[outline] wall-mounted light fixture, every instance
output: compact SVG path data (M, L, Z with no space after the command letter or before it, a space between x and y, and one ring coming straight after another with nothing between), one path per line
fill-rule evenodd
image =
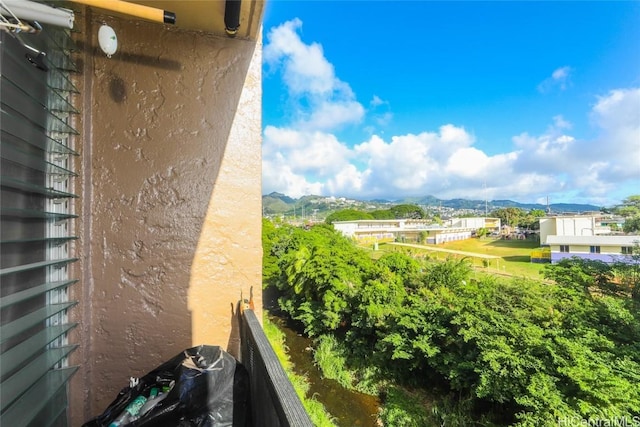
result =
M102 24L98 32L98 38L99 46L107 56L109 59L116 52L118 45L117 37L115 32L112 27L106 24Z

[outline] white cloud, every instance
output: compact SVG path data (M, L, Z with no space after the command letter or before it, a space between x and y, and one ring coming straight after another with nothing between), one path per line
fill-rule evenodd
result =
M526 172L537 171L553 177L567 177L563 181L565 187L588 199L604 198L612 191L623 191L634 186L640 189L640 88L612 90L607 95L599 97L591 112L591 118L599 132L596 138L589 140L580 140L563 132L571 126L560 116L554 117L554 125L549 127L546 133L535 137L524 133L513 138L514 143L518 149L518 159L515 166L519 171Z
M543 200L549 196L570 194L574 200L607 200L613 192L640 187L640 88L615 89L596 99L589 115L598 136L587 139L575 137L572 123L560 114L549 118L550 124L542 134L521 133L512 137L512 149L491 155L477 146L475 136L460 125L446 124L435 130L386 136L380 126L387 126L393 118L388 102L378 95L372 95L366 111L349 85L336 77L334 66L325 58L322 46L316 43L306 44L300 38L301 20L295 19L269 30L263 56L268 67L281 72L289 97L285 108L293 112L291 122L281 127L265 126L263 146L263 193L278 191L294 197L310 194L347 197L399 199L404 197L433 195L443 198L509 198L517 200ZM566 66L555 70L537 88L542 92L567 89L573 70ZM361 129L370 135L365 141L347 143L334 134L338 127L362 122Z
M568 77L570 69L570 68L566 66L555 70L552 74L552 79L556 80L557 81L564 81Z
M560 90L565 90L570 84L570 77L572 72L572 68L568 66L563 66L553 71L550 77L547 78L538 85L538 90L543 93L548 92L556 88Z
M370 106L375 108L376 107L381 105L386 104L386 102L376 95L374 95L370 102Z
M274 164L285 164L292 173L307 176L311 175L320 179L326 179L337 173L348 164L351 154L350 150L333 135L320 132L307 132L290 129L267 126L264 132L263 153L263 158Z
M292 93L307 93L322 94L329 93L333 90L335 82L334 68L324 56L322 46L316 43L307 45L302 42L297 32L302 26L302 21L296 18L272 29L267 36L268 42L263 49L263 59L267 64L278 65L284 67L283 79Z
M555 195L570 194L577 200L606 200L616 191L640 183L640 88L617 90L598 98L590 116L600 130L599 136L591 140L581 140L566 132L572 125L561 116L553 117L547 131L540 135L521 134L513 137L514 151L490 155L475 146L475 137L462 127L449 124L440 127L437 132L426 132L393 136L387 139L376 135L352 147L332 134L268 126L265 130L264 155L264 192L279 191L294 197L309 194L370 198L398 199L409 196L423 196L431 194L444 198L511 198L517 200L542 200L548 195L555 201Z
M608 159L606 168L600 172L599 176L608 181L640 178L640 88L611 90L607 95L598 97L597 102L592 109L591 118L595 125L601 129L601 133L596 141L591 145L592 160Z
M489 157L481 151L472 147L458 149L449 159L445 168L446 171L452 174L467 178L482 178L482 173L489 162Z
M263 51L264 62L273 69L282 71L282 77L289 93L295 115L296 126L308 130L331 130L346 125L360 122L364 117L365 109L357 100L350 86L336 77L334 67L325 57L322 46L316 43L306 44L301 40L298 32L302 26L302 21L296 18L271 29L267 36L267 42Z
M303 120L298 124L300 128L311 129L333 129L343 124L360 122L364 114L364 110L361 104L356 101L345 101L340 102L321 102L317 104L315 109Z
M562 115L557 115L553 117L554 125L553 123L553 128L558 129L570 129L572 128L572 124L570 122L566 121Z

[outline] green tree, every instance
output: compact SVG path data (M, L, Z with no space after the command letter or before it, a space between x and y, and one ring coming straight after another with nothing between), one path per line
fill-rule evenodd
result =
M370 213L374 219L380 220L391 219L395 219L394 211L393 213L390 209L387 209L383 210L375 210L370 212Z
M390 211L393 212L395 218L400 219L422 219L427 217L423 209L416 205L408 204L399 204L401 205L396 205L390 208Z
M443 262L418 261L403 253L387 253L375 262L362 250L328 226L315 226L308 230L285 226L267 230L268 244L280 271L276 283L282 294L280 302L284 310L303 324L308 334L315 336L330 334L345 344L341 355L350 367L372 366L387 382L392 380L427 389L438 388L462 397L451 411L466 411L461 425L509 425L519 427L557 425L558 416L579 419L611 419L640 414L640 301L629 296L620 280L619 266L575 258L545 267L544 275L553 285L520 279L510 281L482 275L472 279L470 266L466 261L449 259Z
M590 290L596 288L605 289L612 280L614 276L613 268L608 264L602 261L585 259L578 257L564 258L555 264L549 264L544 267L543 274L546 279L553 280L561 286L581 292L586 295L590 295Z
M624 199L621 204L615 206L612 210L615 214L622 215L625 219L623 226L623 231L626 233L635 233L640 231L640 195L633 195Z
M515 207L508 207L494 210L491 214L492 217L500 218L502 225L507 225L513 227L519 226L525 215L525 213L522 209Z
M302 321L308 335L317 335L335 330L349 323L353 306L352 299L361 286L367 270L372 268L373 262L365 252L355 247L354 243L326 225L316 225L307 230L297 229L293 231L296 239L287 238L290 243L280 255L278 264L281 271L276 287L282 292L281 307L295 319Z
M331 224L336 221L352 221L359 220L374 219L374 217L369 213L352 209L346 209L344 210L337 211L327 216L325 220L325 224Z
M626 233L635 233L640 231L640 214L625 218L625 221L623 225L623 231Z
M278 260L274 253L273 248L274 241L277 237L277 231L275 225L269 220L263 217L262 222L262 241L263 249L262 266L263 288L274 282L280 274L280 270L278 264Z
M615 206L612 210L615 213L624 217L632 217L640 215L640 195L633 195L624 199L621 204Z
M530 230L539 230L539 219L545 216L547 214L543 210L539 209L531 209L528 213L524 215L523 219L521 221L521 226L525 227Z
M620 285L624 288L624 291L629 292L634 300L640 301L640 244L636 243L633 247L630 256L626 257L621 257L614 262L613 266L616 276L619 280Z

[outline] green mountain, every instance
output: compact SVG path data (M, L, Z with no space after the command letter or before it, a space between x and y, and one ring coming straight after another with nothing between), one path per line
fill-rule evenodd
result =
M494 200L490 201L462 199L443 200L432 196L405 198L401 200L389 201L380 199L370 200L360 200L310 195L295 199L280 193L274 192L263 196L263 215L290 215L300 218L325 217L329 213L345 209L354 209L366 211L388 209L390 205L407 204L414 204L426 208L450 208L456 210L476 210L483 213L486 208L489 212L495 209L509 207L516 207L528 211L532 209L540 209L545 211L549 208L552 213L576 213L590 211L600 211L601 207L588 204L578 204L564 203L552 204L548 207L546 205L533 203L521 203L510 200Z

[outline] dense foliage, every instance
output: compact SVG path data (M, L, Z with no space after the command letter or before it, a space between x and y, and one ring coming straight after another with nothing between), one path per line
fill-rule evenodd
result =
M329 215L325 218L325 222L328 224L338 221L353 221L357 220L378 219L374 217L371 213L357 210L355 209L346 209L337 211Z
M625 221L623 227L623 231L627 233L636 233L640 231L640 195L632 195L623 200L621 204L614 207L613 212L624 217Z
M535 230L539 229L539 219L545 216L545 212L540 209L532 209L528 212L518 207L507 207L497 209L491 212L489 216L500 218L501 224L516 227L526 228L531 230Z
M466 411L458 425L503 425L534 426L557 425L559 417L578 419L611 419L640 414L640 303L637 265L609 265L595 261L570 259L544 269L546 278L556 282L552 285L525 279L502 281L488 276L475 279L466 261L453 260L437 263L414 259L402 253L389 252L376 261L326 225L305 230L288 226L270 227L264 236L265 286L275 286L280 292L280 305L291 317L300 321L310 336L335 336L345 344L347 361L353 368L377 366L387 379L428 389L437 388L447 403L455 395L459 405L450 411ZM442 406L433 409L444 421L448 415Z
M325 221L327 224L331 224L336 221L347 221L373 219L379 220L388 219L419 219L426 218L426 215L423 209L416 205L403 204L393 206L388 209L375 210L367 212L354 209L346 209L334 212L326 217Z

